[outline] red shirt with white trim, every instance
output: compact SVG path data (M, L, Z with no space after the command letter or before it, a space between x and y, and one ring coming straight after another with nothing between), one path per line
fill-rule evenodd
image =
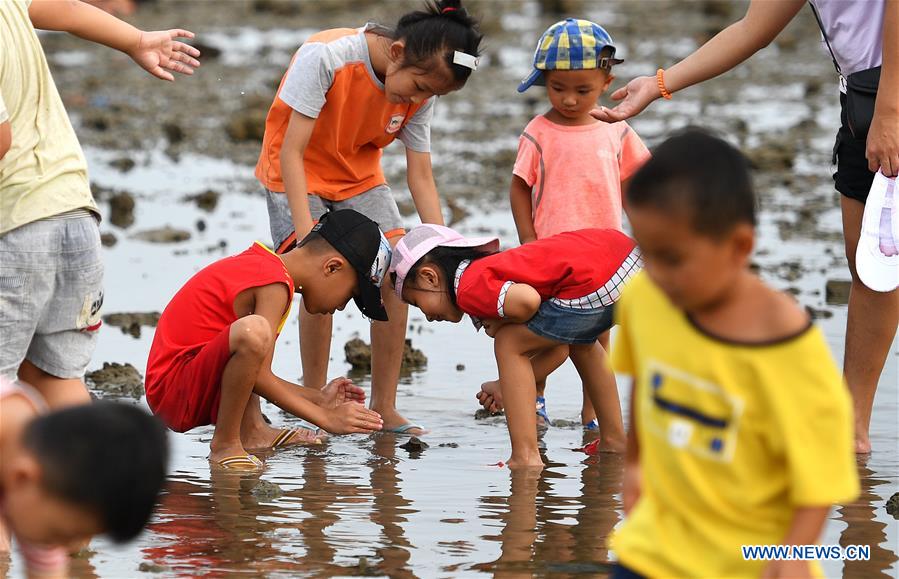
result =
M585 229L558 234L462 264L456 281L456 299L458 307L472 317L484 319L502 318L506 292L513 283L530 284L540 295L543 302L551 299L564 306L582 309L607 307L617 300L620 288L626 280L640 269L641 262L635 242L624 233L611 229Z
M234 311L234 300L243 290L283 282L289 290L288 303L278 329L279 333L287 318L294 293L294 284L280 258L263 245L257 242L244 252L218 261L197 272L174 296L163 312L159 320L148 359L146 381L146 394L151 407L162 393L157 387L165 376L180 364L188 360L201 348L215 338L238 319Z

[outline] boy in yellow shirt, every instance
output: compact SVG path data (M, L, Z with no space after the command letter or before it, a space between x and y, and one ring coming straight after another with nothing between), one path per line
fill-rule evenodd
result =
M645 272L632 281L617 305L616 316L621 330L611 354L615 371L633 377L629 435L623 496L626 520L610 542L620 562L612 577L666 576L733 577L743 576L792 577L820 574L818 566L802 560L744 560L742 545L812 545L818 540L832 504L853 499L859 491L853 451L852 415L849 396L821 332L790 297L767 286L747 268L754 243L756 202L745 158L724 141L693 129L663 142L633 179L626 194L626 210L645 261Z
M54 409L91 400L82 380L96 343L103 301L103 267L98 223L100 215L90 189L85 159L57 89L35 29L62 31L124 52L146 71L161 80L174 81L174 73L190 75L198 65L199 50L175 39L194 36L187 30L142 31L86 3L75 1L33 0L0 0L0 337L0 376L26 381L38 391Z

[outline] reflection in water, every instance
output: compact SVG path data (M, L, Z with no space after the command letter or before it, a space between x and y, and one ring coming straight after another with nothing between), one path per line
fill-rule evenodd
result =
M148 561L174 572L202 572L208 576L226 575L235 571L263 573L285 573L321 576L374 572L400 578L415 576L408 567L411 544L404 534L405 514L415 511L399 491L400 478L396 466L396 439L391 436L373 437L372 455L367 464L371 471L370 486L348 483L349 477L328 473L335 456L323 448L298 448L302 485L284 492L263 479L264 473L240 473L213 469L208 481L188 477L172 480L162 501L157 521L149 526L150 531L158 536L154 546L142 549ZM361 530L348 537L334 527L344 523L361 523L369 519L381 529L376 537L367 537ZM340 551L353 547L355 540L359 553L348 566L340 564ZM375 546L371 565L365 556Z
M860 497L854 502L836 509L842 519L847 525L840 537L840 545L869 545L871 549L869 561L846 561L843 573L846 578L892 577L887 571L898 559L895 551L883 547L887 539L885 523L876 520L876 510L883 507L883 499L874 492L875 487L891 483L890 481L874 478L874 472L867 467L868 457L859 457L859 474L861 486ZM896 550L896 544L891 547Z
M603 454L586 458L580 473L580 485L572 495L557 487L568 478L555 470L566 465L549 462L542 472L524 471L511 473L511 489L508 497L482 496L484 519L502 521L500 536L483 536L484 540L501 542L501 556L493 562L472 566L476 569L493 573L494 577L503 578L529 577L534 574L552 573L554 577L605 573L609 569L606 539L620 519L621 506L620 495L623 473L623 456ZM586 434L584 443L588 442L592 435Z
M353 454L341 454L332 443L317 447L292 449L287 457L291 474L280 479L272 473L254 474L213 470L207 480L178 473L170 483L156 522L151 525L152 544L143 548L144 561L165 575L227 576L236 572L265 575L322 577L371 574L396 578L485 574L504 579L550 575L554 577L601 576L609 570L608 535L620 520L623 457L615 455L559 455L566 463L548 461L542 473L491 470L491 480L467 519L442 519L440 523L462 524L478 531L449 542L439 529L420 532L423 512L434 508L434 497L404 480L420 465L431 472L434 493L452 503L465 495L463 478L438 482L445 473L433 469L449 455L427 450L418 461L396 448L406 439L383 435L353 441ZM860 499L837 510L839 520L846 524L839 543L871 545L871 561L847 562L842 570L846 577L889 576L897 559L886 524L876 517L884 502L878 487L894 482L877 478L863 461L859 467L863 490ZM95 577L103 574L94 570L89 556L72 562L77 577ZM4 575L4 562L0 560L0 576ZM273 487L269 479L277 481L281 488Z
M401 480L396 466L400 460L396 456L396 445L400 443L394 436L375 436L374 441L374 452L369 463L371 470L371 484L373 495L373 511L370 520L381 527L382 535L382 544L377 550L377 556L381 561L379 572L398 578L415 577L408 565L411 554L412 544L405 535L401 524L407 522L406 514L415 513L411 500L406 499L401 493L399 487Z

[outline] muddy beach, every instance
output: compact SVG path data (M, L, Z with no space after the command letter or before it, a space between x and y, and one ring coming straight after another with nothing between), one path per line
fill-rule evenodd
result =
M621 458L572 452L592 439L577 426L581 397L577 375L568 363L551 378L547 397L550 416L571 427L552 426L543 436L548 466L541 475L514 474L491 465L508 458L509 448L501 415L475 421L477 388L495 375L491 341L464 324L431 323L410 310L411 365L400 382L399 410L431 431L419 442L393 435L333 437L322 446L286 450L269 456L263 474L211 473L206 458L211 428L171 436L174 450L170 484L151 527L135 542L121 548L99 539L73 565L81 577L282 576L465 577L600 576L609 568L605 537L621 521ZM293 52L310 33L329 27L362 25L367 19L388 23L417 3L412 0L228 0L220 2L158 0L144 3L130 19L144 29L183 27L194 31L205 56L195 77L164 85L134 67L127 58L60 34L41 34L54 77L87 155L94 191L103 214L106 273L105 325L91 369L107 381L91 380L98 396L138 397L157 315L184 280L214 259L243 250L255 239L271 243L262 189L253 176L266 111ZM830 155L839 116L836 77L810 12L804 10L777 41L736 71L653 106L631 124L650 146L678 127L697 124L721 131L750 155L763 209L754 264L768 282L789 292L813 312L838 360L842 358L848 272L843 253L838 195L832 185ZM506 196L520 129L547 106L539 93L518 95L514 88L530 67L533 42L561 10L599 21L612 33L626 62L615 71L621 80L648 73L685 55L744 12L744 2L652 0L591 1L469 0L470 10L483 15L487 42L483 66L463 91L439 99L432 130L434 172L448 221L465 234L495 233L507 247L517 243ZM894 345L877 393L872 428L873 454L858 463L863 492L858 501L833 510L822 543L871 545L870 561L824 563L827 576L894 577L899 573L899 521L886 510L888 501L899 489L899 347ZM330 374L347 374L368 389L364 344L344 349L351 340L370 342L366 323L352 306L335 317ZM300 378L295 305L276 352L274 371L287 379ZM408 225L417 222L405 182L401 146L386 151L383 164ZM294 422L271 404L263 412L278 426ZM2 565L18 577L22 563L15 557Z

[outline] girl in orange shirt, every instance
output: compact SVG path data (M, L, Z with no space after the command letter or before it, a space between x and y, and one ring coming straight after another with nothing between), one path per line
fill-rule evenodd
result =
M402 16L393 30L369 23L362 27L327 30L311 36L297 52L282 81L267 118L263 147L255 173L266 190L272 238L278 251L283 252L308 233L317 219L328 210L352 208L375 220L393 246L404 233L401 217L380 165L382 149L398 137L406 146L407 182L420 218L425 223L444 224L430 159L430 124L436 97L462 88L477 65L481 36L476 23L457 0L442 0ZM406 420L395 408L396 391L405 337L408 307L395 297L391 287L384 287L382 294L389 320L376 320L372 325L372 408L382 415L385 431L422 435L424 428ZM300 309L301 356L305 386L320 387L326 383L332 325L331 315L313 315Z

